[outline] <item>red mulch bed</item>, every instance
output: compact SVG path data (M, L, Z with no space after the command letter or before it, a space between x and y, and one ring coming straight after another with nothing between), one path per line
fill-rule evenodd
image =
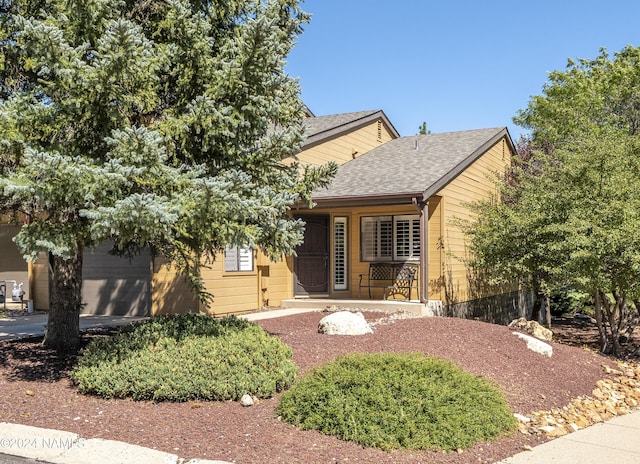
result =
M105 400L77 393L66 375L74 363L75 355L62 356L41 347L39 339L0 342L0 421L75 432L84 438L101 438L122 441L172 453L184 458L218 459L240 463L420 463L492 463L522 451L525 445L535 446L545 440L542 436L527 436L517 433L491 443L481 443L461 453L399 451L389 452L365 448L311 431L302 431L278 420L275 410L279 395L246 408L235 402L213 403L158 403L123 400ZM591 393L597 380L605 378L603 363L613 366L613 361L590 350L565 344L571 342L571 328L569 324L559 327L559 336L565 343L553 343L554 354L551 359L533 352L506 327L476 321L451 318L412 318L387 321L374 326L374 334L354 337L317 334L317 325L323 313L308 313L299 315L259 321L267 331L279 337L294 349L294 360L304 372L312 367L352 352L415 351L452 360L468 371L495 381L503 390L513 411L522 414L564 406L573 398ZM384 319L384 313L365 313L368 321ZM106 332L94 331L84 334L83 343Z

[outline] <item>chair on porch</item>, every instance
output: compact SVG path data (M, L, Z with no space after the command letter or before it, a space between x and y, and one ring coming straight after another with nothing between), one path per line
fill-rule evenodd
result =
M402 263L397 265L396 274L392 285L387 286L384 291L384 299L386 300L392 295L396 300L396 295L401 295L407 300L411 300L412 292L414 287L416 290L418 300L420 298L418 282L419 265L414 263Z
M394 263L382 262L379 263L370 263L368 273L366 274L360 274L359 291L361 296L362 288L367 288L369 298L372 298L371 288L386 289L389 284L395 280L397 267Z

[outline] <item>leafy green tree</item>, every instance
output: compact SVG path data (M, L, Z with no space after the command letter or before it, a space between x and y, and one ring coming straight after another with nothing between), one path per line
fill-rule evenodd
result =
M272 0L253 2L246 0L127 0L69 1L5 0L0 15L2 57L0 72L0 193L2 211L20 211L30 218L15 240L29 260L43 251L50 253L51 274L49 319L44 344L61 349L76 347L79 339L83 249L112 239L115 251L126 256L147 245L171 259L183 272L203 300L208 300L198 273L203 258L233 243L260 247L272 257L291 252L302 239L303 224L286 214L296 201L310 201L310 192L330 179L336 166L302 169L296 164L285 166L279 161L297 153L301 147L303 106L297 80L283 72L285 60L309 15L300 10L297 0Z
M475 220L461 224L469 237L470 265L481 272L491 283L500 285L514 283L533 291L535 298L531 319L538 321L541 307L545 308L547 324L550 324L550 297L555 281L552 275L559 263L559 256L554 250L557 234L555 223L564 220L553 216L562 212L551 209L545 200L550 199L539 197L538 191L553 188L553 185L543 185L552 179L543 175L546 157L532 149L531 140L521 140L518 145L518 154L514 159L511 167L504 176L496 180L499 194L487 200L478 202L471 205L477 216Z
M478 205L480 220L469 228L477 263L496 267L501 278L542 275L549 287L569 285L593 295L602 351L620 354L620 335L631 332L638 320L632 303L640 298L640 193L635 187L640 167L640 49L628 47L611 57L604 49L595 60L570 61L566 70L551 73L541 95L532 98L527 109L520 111L514 121L532 132L532 144L537 148L527 169L520 170L515 183L502 188L507 201ZM497 224L486 225L493 219Z

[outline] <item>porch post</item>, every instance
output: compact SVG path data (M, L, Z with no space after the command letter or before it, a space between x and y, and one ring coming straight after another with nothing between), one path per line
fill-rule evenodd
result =
M428 288L428 243L428 200L418 201L418 199L414 197L413 203L420 215L420 263L419 272L420 294L420 299L421 303L427 303L429 299Z

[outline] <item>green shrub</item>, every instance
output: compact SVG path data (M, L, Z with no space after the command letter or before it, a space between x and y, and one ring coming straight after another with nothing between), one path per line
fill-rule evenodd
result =
M235 400L248 393L264 399L292 385L298 368L291 362L292 350L275 337L270 336L259 325L234 317L215 319L207 316L190 314L180 316L160 317L132 325L114 337L95 340L84 349L70 376L82 392L109 398L130 397L137 400L174 401L205 400Z
M312 429L366 446L384 449L433 449L452 450L471 447L475 442L491 440L515 428L516 422L501 392L491 383L461 370L449 361L426 357L421 354L384 354L356 354L340 358L316 369L296 382L292 388L283 394L277 409L283 420L306 429Z
M572 312L589 310L591 301L591 295L572 288L568 286L565 286L552 292L550 299L550 309L552 316L559 317Z

